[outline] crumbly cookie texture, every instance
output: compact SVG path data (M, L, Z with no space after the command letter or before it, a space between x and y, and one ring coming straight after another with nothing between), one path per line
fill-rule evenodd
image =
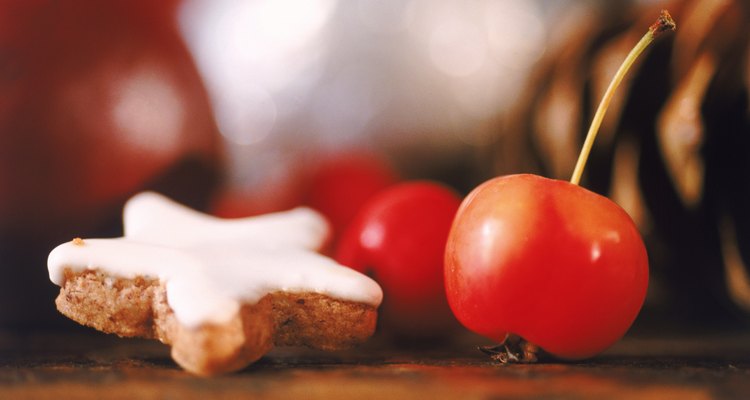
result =
M77 273L66 269L65 281L56 300L57 310L73 320L101 331L125 337L138 337L155 339L172 346L171 354L175 361L186 370L195 374L207 376L240 370L260 358L274 346L296 346L301 345L324 350L334 350L348 348L366 341L375 331L377 315L375 307L366 304L340 300L314 293L292 293L279 291L270 293L254 304L243 304L237 314L227 322L219 324L205 324L193 329L179 324L167 302L165 286L157 280L140 277L133 279L114 278L95 269Z
M172 346L173 359L188 371L202 376L238 370L261 357L275 345L302 345L328 350L344 348L363 342L373 333L383 290L371 279L316 252L328 237L328 226L324 218L313 210L303 208L255 217L224 220L189 209L155 193L142 193L127 202L124 212L125 236L107 239L76 239L58 246L48 256L50 280L62 288L56 302L59 312L84 325L125 337L154 338Z

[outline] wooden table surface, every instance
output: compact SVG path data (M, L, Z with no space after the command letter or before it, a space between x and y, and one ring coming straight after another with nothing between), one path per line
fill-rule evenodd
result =
M478 337L468 337L442 345L399 346L377 337L366 345L352 351L329 353L300 349L277 349L247 369L238 373L212 378L199 378L187 374L173 363L166 347L157 342L119 338L96 333L36 334L0 333L0 399L124 398L133 399L238 398L343 398L492 399L520 398L525 399L563 398L568 399L683 399L750 398L750 332L708 334L630 335L603 355L583 362L544 362L532 365L497 365L476 349L475 345L484 344Z

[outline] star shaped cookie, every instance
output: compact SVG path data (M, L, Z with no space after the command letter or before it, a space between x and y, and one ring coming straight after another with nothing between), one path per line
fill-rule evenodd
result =
M192 210L156 193L144 192L130 199L124 209L124 237L104 239L77 239L60 245L51 252L48 259L50 279L62 288L55 304L60 312L79 323L122 336L154 338L172 346L172 357L185 369L198 375L209 375L241 369L259 358L275 345L301 345L330 350L349 347L364 341L373 333L383 291L373 280L316 252L328 237L328 226L324 218L315 211L305 208L241 219L221 219Z

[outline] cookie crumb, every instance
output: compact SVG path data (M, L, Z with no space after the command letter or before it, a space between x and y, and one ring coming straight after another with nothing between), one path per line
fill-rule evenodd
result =
M72 243L77 246L82 246L84 245L84 241L82 238L78 237L77 237L72 240Z

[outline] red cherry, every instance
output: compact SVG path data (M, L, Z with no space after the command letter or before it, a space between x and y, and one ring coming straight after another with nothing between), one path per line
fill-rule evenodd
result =
M374 194L398 181L398 175L387 161L374 153L353 151L325 157L318 165L314 166L308 180L304 203L322 213L330 222L334 239L340 235L352 221L362 207Z
M446 250L446 288L451 307L459 320L471 330L494 340L502 341L508 333L518 335L557 356L574 359L592 356L607 348L621 338L635 319L643 303L648 283L648 260L644 245L634 224L625 211L608 199L568 182L548 179L533 175L513 175L493 179L476 188L464 201L455 219Z
M342 237L335 258L341 263L362 272L371 274L384 290L384 300L380 310L383 329L395 334L409 336L443 336L447 329L458 325L451 313L446 300L443 276L445 245L451 224L460 203L460 197L452 190L440 184L424 181L414 181L395 185L380 192L367 202Z
M470 193L457 213L447 242L445 278L448 300L455 315L468 329L501 343L518 336L558 357L573 359L590 357L606 349L622 337L636 318L644 301L648 283L648 260L644 244L635 225L625 211L608 199L578 186L586 160L608 105L618 85L636 58L658 34L675 27L674 22L665 10L626 58L607 90L594 117L570 183L531 175L515 175L496 178L486 182ZM522 354L507 346L496 355L499 360L534 361L533 346L523 346Z

